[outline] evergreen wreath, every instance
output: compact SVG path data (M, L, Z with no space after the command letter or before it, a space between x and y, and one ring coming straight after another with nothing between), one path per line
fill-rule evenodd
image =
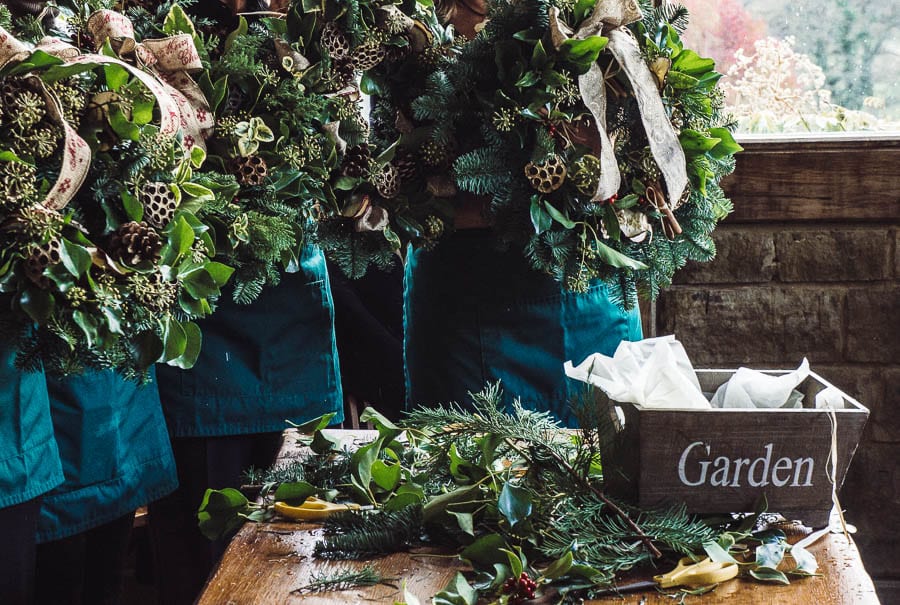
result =
M0 72L3 95L0 110L0 185L4 190L0 221L0 284L12 310L3 320L11 324L6 332L20 352L18 364L27 370L44 366L49 372L67 374L90 368L115 368L129 378L141 377L157 361L185 368L192 366L199 352L201 333L194 319L207 315L233 269L212 259L216 251L208 227L195 214L213 193L197 182L196 170L206 158L202 147L192 147L151 88L161 86L162 76L130 54L124 40L98 39L87 28L94 6L58 3L59 19L42 21L32 17L2 24L24 43L41 41L8 60ZM64 170L90 162L88 172L76 176ZM170 119L164 130L161 120Z
M420 149L439 150L440 162L453 162L449 170L459 191L485 199L485 216L492 225L500 247L520 248L534 269L550 275L572 290L581 292L597 277L607 283L614 299L628 307L639 293L654 298L688 259L709 261L716 251L710 233L732 207L717 182L734 169L733 154L740 150L730 132L733 126L725 112L713 61L684 48L679 36L688 22L686 9L665 2L659 9L642 1L639 20L620 24L604 21L587 31L595 11L595 2L554 0L488 1L489 19L475 39L434 61L409 103L418 130L401 134L401 144L414 137ZM609 47L609 36L624 34L635 41L646 72L652 73L668 124L646 132L632 78ZM374 120L391 138L402 123L405 80L380 79L375 87ZM667 191L670 185L650 144L661 128L675 131L690 184L681 191ZM602 146L597 144L597 121L585 101L604 89L607 145L615 156L604 166ZM433 204L436 197L422 187L404 203L411 208ZM598 67L603 80L593 88L579 83L581 78ZM599 199L600 183L617 173L617 187ZM452 216L451 198L444 198L436 217ZM400 233L415 244L433 245L410 230Z

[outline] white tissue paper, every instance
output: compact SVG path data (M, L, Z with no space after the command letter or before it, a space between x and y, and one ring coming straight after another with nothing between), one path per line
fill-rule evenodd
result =
M829 386L815 395L815 405L817 409L845 409L846 405L843 393L838 388L831 386Z
M601 389L614 401L634 403L645 407L666 408L710 408L710 404L703 395L691 363L682 345L670 335L633 342L625 341L620 343L612 358L595 352L576 367L569 360L565 364L565 372L568 377L588 383Z
M771 408L798 407L803 395L793 390L810 375L808 359L804 358L798 369L786 374L775 376L746 368L739 368L728 382L719 387L711 401L713 407L724 408Z

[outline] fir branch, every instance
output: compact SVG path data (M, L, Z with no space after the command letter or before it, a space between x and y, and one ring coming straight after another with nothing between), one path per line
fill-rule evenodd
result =
M387 511L371 513L347 512L332 516L327 519L324 526L326 537L315 544L314 553L317 557L336 559L357 559L405 550L420 539L422 532L422 507L416 503L396 512Z
M320 574L311 573L311 582L290 592L293 594L301 594L318 592L337 591L380 584L385 583L387 579L380 574L372 565L367 565L360 570L349 566L340 568Z

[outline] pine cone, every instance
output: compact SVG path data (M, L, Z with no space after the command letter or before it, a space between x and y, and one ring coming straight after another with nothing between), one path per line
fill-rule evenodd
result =
M320 39L320 44L323 50L333 59L346 58L350 51L350 44L348 38L335 22L328 22L323 28Z
M44 270L49 266L57 264L61 261L61 244L59 240L54 238L47 242L38 246L32 248L30 254L24 261L24 270L27 277L38 286L45 289L49 287L49 279L43 275Z
M386 53L385 49L380 43L374 42L367 42L354 49L350 57L355 69L359 71L366 71L371 69L378 65L385 59Z
M245 158L234 158L232 168L239 182L244 185L253 186L258 186L262 184L267 174L267 167L266 163L262 157L253 155Z
M158 182L148 182L141 187L139 199L144 209L143 217L151 226L162 229L170 222L174 215L177 206L175 194L166 183Z
M108 253L112 258L133 266L145 261L156 262L160 259L160 254L163 244L157 232L144 221L139 223L132 221L122 225L113 233L108 246Z
M368 172L371 153L367 144L362 144L353 146L348 148L341 164L341 171L343 175L353 177L362 177Z
M396 154L391 162L397 170L398 176L401 182L406 182L414 179L418 174L419 166L415 156L412 152L405 148L398 148Z
M386 199L390 199L396 196L399 191L400 182L398 176L398 169L389 162L383 166L378 174L373 177L373 182L379 194Z

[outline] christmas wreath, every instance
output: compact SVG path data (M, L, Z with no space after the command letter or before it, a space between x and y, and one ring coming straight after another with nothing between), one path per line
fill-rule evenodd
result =
M190 36L137 41L127 19L112 11L87 12L87 7L59 6L59 18L48 22L30 18L4 22L0 109L0 185L4 190L0 221L0 285L11 306L5 333L15 338L22 367L44 366L49 372L74 373L86 368L115 368L132 378L141 375L156 361L189 368L198 355L202 336L193 319L205 316L233 269L211 260L216 252L208 228L195 214L213 192L197 182L196 170L205 159L200 132L210 125L188 72L200 65Z
M484 213L502 247L518 247L535 269L553 276L571 290L584 290L595 277L607 281L616 300L630 306L638 291L653 298L688 259L709 261L716 251L709 233L732 208L717 183L734 168L733 154L740 150L731 134L732 122L725 112L713 62L684 47L679 37L687 23L686 9L667 3L656 9L648 3L600 1L498 0L488 3L488 22L471 42L427 48L411 67L370 73L374 120L382 145L393 139L412 152L404 163L425 171L424 184L411 176L409 194L393 207L399 235L415 245L432 246L453 214L455 189L484 200ZM453 177L449 187L441 176Z

